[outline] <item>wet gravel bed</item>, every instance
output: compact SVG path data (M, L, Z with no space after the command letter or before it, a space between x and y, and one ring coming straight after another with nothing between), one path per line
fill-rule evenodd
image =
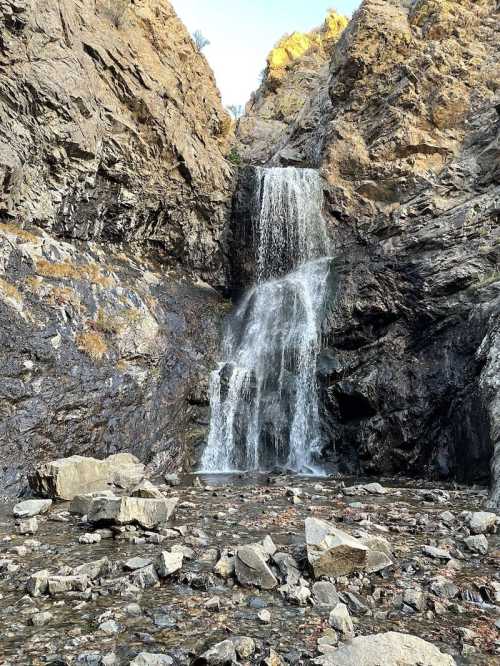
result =
M323 519L356 536L361 531L390 541L393 565L373 574L357 573L331 580L353 619L356 636L391 631L409 633L429 641L453 656L458 664L500 664L499 620L500 602L500 542L495 528L486 531L487 552L472 552L465 544L470 532L467 512L483 511L486 490L432 485L424 482L381 479L384 494L345 494L345 488L364 481L357 479L284 477L185 476L176 487L159 486L166 496L180 498L172 522L155 535L131 526L104 535L99 543L80 544L79 538L95 530L76 516L67 514L68 503L54 503L48 513L38 517L39 528L34 535L17 534L10 501L0 505L0 664L128 664L141 652L170 655L173 664L190 664L209 647L234 636L252 637L256 650L240 663L309 664L320 655L317 641L329 633L329 607L316 605L312 596L301 604L280 591L241 586L233 575L226 579L213 572L222 552L261 541L269 534L278 551L292 555L299 564L304 588L314 583L305 550L304 520L311 516ZM31 597L26 590L27 579L42 568L54 574L70 575L77 565L108 559L106 574L92 581L91 589ZM183 546L183 568L151 588L131 583L124 563L135 557L155 561L161 552ZM455 586L451 594L442 584L443 578ZM262 610L268 610L271 617L263 621ZM449 556L435 556L444 550Z

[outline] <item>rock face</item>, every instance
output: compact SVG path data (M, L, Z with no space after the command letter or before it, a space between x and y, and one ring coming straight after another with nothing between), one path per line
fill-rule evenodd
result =
M318 364L322 393L325 457L337 463L343 471L424 474L484 483L493 477L493 503L500 494L500 389L498 360L500 321L499 129L498 94L498 17L495 0L435 2L431 0L365 0L334 48L326 78L329 102L319 117L322 132L309 132L306 120L290 122L284 146L269 161L319 166L325 178L325 210L332 236L337 280L325 326L325 347ZM251 210L251 175L245 170L231 228L235 255L247 240L241 255L244 272L234 286L239 290L251 279L249 230L242 217ZM314 127L318 116L312 99L303 111ZM489 472L494 447L499 451Z
M289 128L294 125L300 126L304 135L321 133L320 115L324 114L329 103L326 83L330 57L335 45L349 20L332 10L328 14L322 26L308 33L295 32L282 38L269 54L261 85L253 95L237 125L238 150L245 161L266 163L273 159L284 163L299 164L308 158L307 149L291 151L287 145ZM301 145L307 144L303 139Z
M23 481L22 474L36 463L74 454L102 457L125 449L161 471L179 470L193 444L203 439L207 421L207 380L218 347L219 325L225 305L213 286L223 285L224 275L220 242L229 205L232 175L224 155L231 122L222 108L211 70L166 0L139 0L135 2L6 0L0 3L0 449L2 464L0 487L15 491Z
M438 648L423 640L414 636L393 632L388 632L374 635L358 637L343 645L329 654L316 660L315 663L325 666L378 666L382 663L386 666L415 666L419 664L427 666L455 666L455 661L451 656L441 653Z

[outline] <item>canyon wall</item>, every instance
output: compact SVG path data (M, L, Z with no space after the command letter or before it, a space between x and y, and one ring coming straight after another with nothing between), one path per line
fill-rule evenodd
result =
M500 323L499 57L498 46L499 19L495 1L364 0L333 50L328 67L318 74L315 90L327 90L328 102L314 95L284 121L267 156L260 149L261 136L256 136L256 153L246 152L250 163L291 164L320 167L325 178L325 210L333 241L338 285L324 330L326 344L319 363L324 425L328 444L324 455L344 469L363 473L428 475L470 482L488 482L493 451L500 446L500 381L498 370ZM247 268L235 283L239 289L253 276L247 249L249 233L242 221L252 207L244 192L252 190L250 169L242 175L231 228L234 246L242 252L242 265Z
M225 282L221 244L229 208L233 174L225 158L231 123L221 104L212 73L167 0L110 1L0 0L0 453L2 461L0 487L17 491L33 462L75 453L101 455L129 449L157 469L176 469L182 464L192 443L203 437L208 412L206 382L217 350L221 316L226 306L214 288Z

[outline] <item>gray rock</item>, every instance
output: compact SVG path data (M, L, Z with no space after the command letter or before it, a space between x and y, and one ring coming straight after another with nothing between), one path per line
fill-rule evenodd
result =
M37 517L33 517L26 520L19 521L17 524L16 529L17 532L22 535L29 534L35 534L38 530L39 527Z
M146 529L150 529L166 523L172 516L179 498L150 499L130 497L93 498L88 514L88 520L92 523L106 522L118 525L138 524Z
M345 604L339 602L331 611L329 615L329 623L331 627L341 633L345 639L354 637L354 626L348 610Z
M145 558L137 556L128 560L124 563L124 568L128 570L133 571L143 568L152 564L152 560L149 558Z
M31 616L30 621L32 625L36 627L40 627L45 625L49 623L53 618L53 614L47 611L43 611L35 614Z
M130 495L133 497L137 497L155 499L162 499L164 496L159 489L155 486L148 480L144 479L131 491Z
M95 499L115 498L117 496L110 490L104 490L102 491L98 491L75 496L71 501L69 509L70 513L82 516L86 516L92 506Z
M323 576L331 576L336 577L350 574L354 571L363 569L367 559L368 548L345 532L336 528L328 522L315 518L307 518L305 522L305 530L308 559L316 578Z
M99 625L99 630L107 635L114 635L120 633L121 629L120 625L115 621L115 620L111 619L104 622Z
M271 589L277 586L278 582L275 576L267 564L261 550L254 545L249 545L238 548L235 559L235 574L240 584L246 586L256 586L265 589Z
M343 491L344 494L350 496L354 496L370 494L375 495L382 495L387 492L385 488L380 484L375 482L373 483L363 484L344 488Z
M49 574L48 570L40 570L29 577L26 584L26 588L28 593L33 597L40 597L48 592L48 582Z
M430 590L437 596L442 598L451 599L455 598L458 595L459 591L458 587L451 581L448 579L440 576L435 578L430 581Z
M403 596L403 602L412 608L416 611L421 611L425 610L426 604L426 597L425 593L421 590L416 589L412 588L409 588L404 591Z
M78 576L82 575L87 576L89 580L94 580L103 576L107 574L110 568L110 563L107 557L105 557L98 560L91 562L85 563L74 568L73 570L73 574Z
M130 490L140 482L145 474L145 468L134 455L126 453L119 453L102 460L89 457L75 455L39 465L29 479L31 488L38 494L56 499L72 500L75 496L92 492L109 489L109 485L115 485L126 490Z
M475 535L472 535L464 539L464 543L469 550L476 553L485 555L488 551L488 540L484 534L479 534Z
M315 660L314 663L320 666L415 666L419 665L426 666L456 666L454 660L451 656L441 653L438 648L427 642L414 636L393 632L364 636L360 636L341 646L333 652Z
M68 576L48 576L48 591L50 595L58 594L73 591L77 591L82 592L86 590L89 584L88 576L84 574Z
M240 659L247 659L251 657L255 652L256 648L256 644L253 638L244 636L240 636L233 639L233 644L234 644L237 655Z
M100 534L96 532L97 533L84 533L86 534L80 536L78 540L80 544L85 544L87 545L96 544L100 542L102 538Z
M130 662L130 666L172 666L174 663L173 659L170 656L157 653L153 653L141 652Z
M281 575L285 580L288 585L295 585L299 582L300 576L300 572L299 565L295 559L287 553L278 552L274 554L272 559L277 566Z
M153 564L145 567L137 570L130 574L130 579L133 584L134 585L142 589L146 589L155 586L159 584L159 579L155 568Z
M434 559L451 560L452 558L451 554L446 550L432 546L428 545L424 545L422 548L422 552L427 556Z
M334 584L326 581L320 581L313 584L312 589L313 602L317 605L333 608L338 604L340 600Z
M227 665L237 661L236 651L233 642L229 640L225 640L215 645L201 655L201 659L209 666L227 666Z
M269 624L271 621L271 614L269 610L265 609L261 609L257 614L258 621L262 624Z
M473 512L468 521L469 528L473 534L482 534L494 531L497 520L496 513L480 511L481 512Z
M156 569L159 576L163 578L167 577L180 570L181 570L183 563L183 556L182 552L172 552L162 551L156 563Z
M27 500L17 503L13 508L13 513L16 518L30 518L48 512L52 504L52 500L48 499L42 500L37 500L33 499L31 500Z

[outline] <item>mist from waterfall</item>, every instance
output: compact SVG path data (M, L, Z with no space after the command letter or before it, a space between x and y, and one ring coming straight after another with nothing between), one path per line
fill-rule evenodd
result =
M222 359L210 379L211 420L208 441L201 462L201 470L208 472L227 472L239 470L264 470L279 466L303 473L315 471L314 459L321 449L321 433L316 376L316 361L320 348L322 323L330 268L329 243L322 212L322 188L319 173L314 169L271 168L257 170L259 186L257 197L260 209L256 226L256 285L248 291L228 321L223 340Z

